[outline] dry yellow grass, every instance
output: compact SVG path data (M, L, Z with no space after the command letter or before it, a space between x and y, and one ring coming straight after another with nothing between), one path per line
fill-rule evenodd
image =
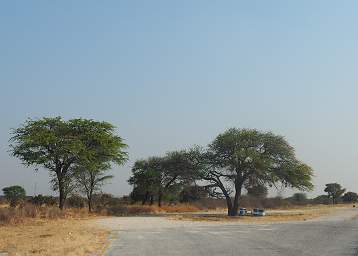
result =
M143 208L144 209L148 209L149 212L156 213L176 213L195 212L199 211L201 210L197 207L193 205L189 204L177 204L173 205L163 205L160 207L159 207L156 205L137 205L129 206L129 208L135 208L139 209Z
M54 256L67 255L71 256L98 255L102 255L107 244L108 231L103 229L97 228L90 224L89 220L68 218L66 219L48 220L44 219L29 219L17 225L8 225L0 226L0 252L7 252L10 256L21 255L21 256L34 255L42 256L49 255Z
M110 209L109 214L109 215L122 216L140 215L151 214L174 213L179 213L196 212L200 211L200 209L193 205L187 204L165 205L161 205L163 206L159 207L156 205L144 205L135 204L131 205L118 205L118 207L114 207Z

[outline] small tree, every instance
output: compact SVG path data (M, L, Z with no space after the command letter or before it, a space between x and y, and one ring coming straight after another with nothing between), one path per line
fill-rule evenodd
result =
M25 189L23 187L16 185L14 186L6 187L2 189L5 197L9 203L10 205L10 207L16 207L19 203L25 199L26 195Z
M344 202L357 202L358 200L358 194L354 192L346 192L343 196L342 198Z
M332 204L336 204L337 202L337 198L338 200L345 191L340 184L336 183L328 183L330 184L326 184L326 188L324 190L328 195L328 197L332 199Z
M55 197L49 196L44 196L41 194L34 196L31 199L31 203L35 205L42 206L42 205L53 206L57 204L57 199Z
M78 186L81 191L86 195L88 208L89 212L92 212L93 206L93 195L97 192L99 192L101 188L106 182L107 181L113 178L113 176L111 175L107 175L105 174L106 170L94 170L89 168L85 169L85 167L83 170L79 169L76 171L75 178L77 181Z
M79 160L74 165L73 169L73 174L77 182L77 186L87 197L88 208L91 213L92 210L93 194L100 191L101 187L109 180L114 176L105 174L111 167L112 163L120 165L124 164L127 160L127 152L125 152L127 145L123 143L122 139L118 136L114 134L114 126L105 122L94 122L91 120L85 120L79 119L74 123L79 128L81 141L86 149Z

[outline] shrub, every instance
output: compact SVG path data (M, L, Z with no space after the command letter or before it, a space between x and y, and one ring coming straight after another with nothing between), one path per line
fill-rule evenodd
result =
M83 208L85 205L85 199L82 197L78 195L74 195L70 196L67 200L67 202L66 202L69 207L74 208Z
M288 198L293 204L297 204L299 205L306 204L308 200L307 201L307 197L305 193L294 193L292 197Z
M35 196L30 199L30 202L35 205L42 206L42 205L53 206L57 204L57 199L55 197L49 196L44 196L40 194L36 196Z
M111 215L118 216L138 215L142 215L154 213L154 207L150 206L142 205L128 205L120 204L116 204L109 207L107 212Z
M316 198L312 199L312 202L316 204L330 204L331 202L331 201L328 195L322 195L318 196Z
M110 194L103 193L101 194L97 194L93 195L93 202L94 208L96 212L99 212L108 208L115 205L122 204L123 204L123 200L119 199L121 198L116 198L114 197Z

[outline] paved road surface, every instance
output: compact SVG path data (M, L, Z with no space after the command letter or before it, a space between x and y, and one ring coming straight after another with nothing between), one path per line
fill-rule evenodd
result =
M267 224L257 224L207 223L183 221L170 221L161 217L148 217L114 218L103 220L102 224L120 229L119 233L114 232L110 248L107 253L108 256L203 256L217 255L224 256L243 255L254 256L258 255L263 256L279 255L290 256L336 255L341 256L347 255L358 256L358 209L343 210L337 215L311 221Z

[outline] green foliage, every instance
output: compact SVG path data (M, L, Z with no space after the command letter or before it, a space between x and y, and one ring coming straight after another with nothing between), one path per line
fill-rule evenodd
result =
M328 183L330 184L326 184L326 188L324 190L328 195L328 197L332 199L332 203L335 204L337 203L337 201L345 191L340 184L336 183Z
M22 187L17 185L13 185L15 186L6 187L2 189L3 192L5 197L9 203L11 207L16 207L19 203L25 199L26 195L25 189Z
M347 192L343 195L342 200L345 202L357 202L358 200L358 194L354 192Z
M158 201L159 207L163 198L167 194L174 189L192 180L194 176L193 166L185 151L175 151L167 153L164 157L151 157L145 160L140 160L136 161L132 169L132 175L128 181L132 185L134 186L133 191L131 195L132 199L142 198L142 204L146 203L149 198L153 198L155 194ZM169 197L173 199L173 194Z
M264 133L253 129L240 129L232 128L221 134L209 145L209 152L216 167L222 172L227 173L229 179L235 179L238 173L242 173L244 181L251 179L259 181L263 184L273 185L280 183L286 186L305 190L314 188L311 182L312 170L308 166L298 161L295 156L293 149L282 136L275 135L269 132Z
M127 157L127 153L123 151L126 147L121 138L114 134L114 126L106 122L102 122L86 119L73 119L66 121L59 117L53 118L45 118L37 120L28 120L17 129L12 130L12 135L10 148L13 156L18 157L26 166L39 166L49 170L52 178L51 181L54 189L59 191L59 205L62 210L67 194L71 192L73 188L73 178L75 167L80 166L93 170L104 170L109 168L111 162L122 164Z
M152 157L145 160L139 160L135 162L132 168L132 174L128 181L130 185L133 185L133 190L131 194L132 200L137 201L141 200L144 205L150 197L157 195L160 185L160 178L161 173L160 169L160 164L162 159L157 157Z
M247 193L249 196L261 198L266 198L268 194L268 190L266 186L261 184L256 184L254 185L253 185L246 187Z
M302 190L311 190L313 186L311 179L313 175L313 171L310 167L296 159L294 150L282 136L275 135L270 132L262 132L252 129L240 129L232 128L219 135L209 146L207 150L203 150L196 148L191 151L192 157L198 168L198 176L202 179L217 187L221 190L227 201L229 215L237 215L237 212L242 189L245 184L261 184L267 186L274 186L281 185ZM233 202L230 195L233 190L235 196Z

